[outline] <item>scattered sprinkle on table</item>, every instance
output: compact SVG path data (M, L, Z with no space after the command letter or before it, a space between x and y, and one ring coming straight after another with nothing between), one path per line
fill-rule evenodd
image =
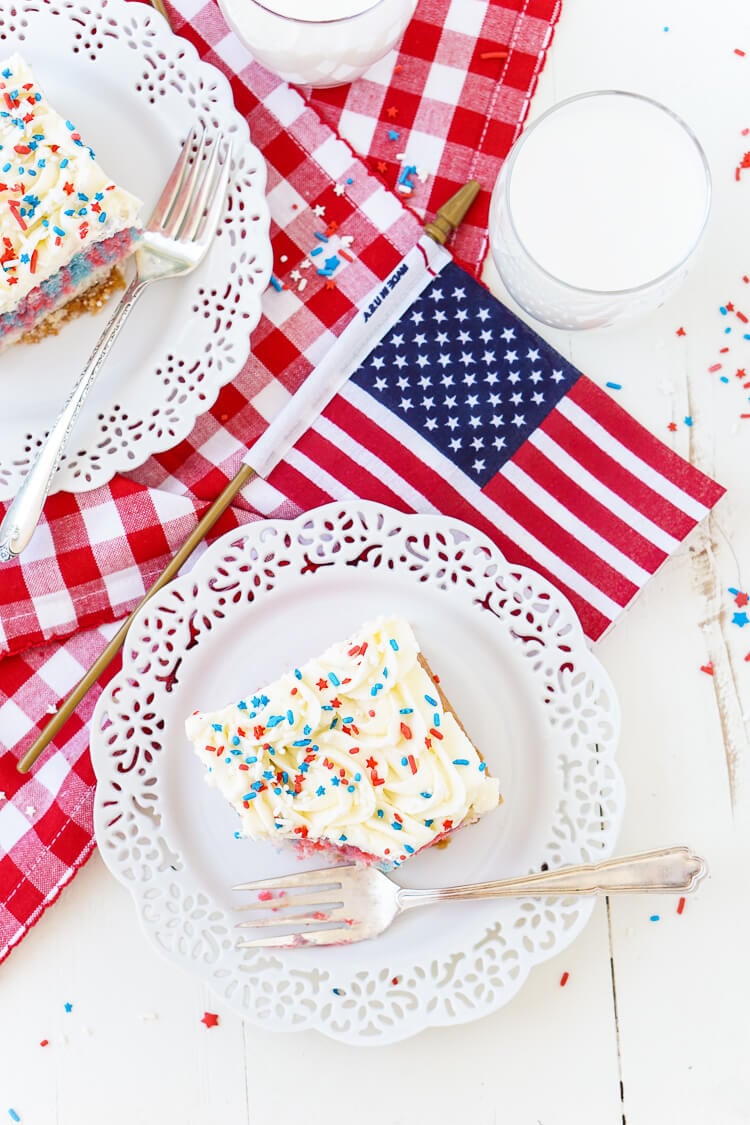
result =
M649 920L652 922L658 922L660 919L660 915L656 914L652 914Z
M68 1013L70 1013L71 1012L73 1008L73 1004L70 1002L65 1002L64 1006L64 1010Z
M680 326L676 331L676 335L679 337L683 337L687 335L686 331L684 327Z
M684 896L681 896L679 900L677 905L676 912L678 915L682 914L685 906L686 900Z
M567 984L569 977L569 971L564 971L560 979L560 986L563 987Z
M205 1012L200 1022L202 1022L206 1027L208 1029L215 1027L219 1025L219 1018L218 1014L210 1012Z
M8 1113L11 1119L15 1122L20 1122L21 1119L17 1112L13 1108L9 1108Z
M607 388L615 390L622 390L622 384L615 382L609 381L605 384Z
M706 674L712 676L714 673L714 667L712 662L708 662L708 663L700 666L700 670Z

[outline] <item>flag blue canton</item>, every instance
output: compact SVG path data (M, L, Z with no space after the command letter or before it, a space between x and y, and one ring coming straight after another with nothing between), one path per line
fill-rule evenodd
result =
M482 487L516 451L580 376L579 372L468 275L451 262L427 288L352 376L352 380L391 410Z

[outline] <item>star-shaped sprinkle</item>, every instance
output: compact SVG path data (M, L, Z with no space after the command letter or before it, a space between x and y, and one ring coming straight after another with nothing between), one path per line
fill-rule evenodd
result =
M389 119L393 120L397 117L399 112L398 108L394 106L391 106L386 109L386 115Z
M677 429L677 424L674 422L670 422L667 427L667 429L671 432L675 432Z
M748 594L742 591L738 591L734 599L736 605L740 608L748 604L750 598ZM0 796L4 796L1 793Z
M71 1012L73 1008L73 1004L70 1002L65 1002L64 1007L64 1009L66 1013L70 1013Z
M316 204L312 209L317 218L322 218L325 214L326 207L320 204Z
M28 805L25 810L28 817L33 817L36 813L36 808L32 805Z
M219 1022L219 1018L218 1014L206 1011L203 1016L200 1022L201 1022L205 1025L207 1029L218 1026Z
M750 623L750 618L744 610L735 612L732 617L732 623L741 628Z
M686 336L686 330L681 326L676 330L676 334L678 337L682 337Z
M376 165L377 171L383 174L387 171L387 166L386 162L382 161L378 161Z
M334 193L338 196L342 196L345 192L345 185L341 183L337 183L334 187Z

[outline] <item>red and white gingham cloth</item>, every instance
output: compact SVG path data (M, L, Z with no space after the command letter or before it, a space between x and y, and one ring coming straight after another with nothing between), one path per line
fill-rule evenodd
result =
M471 178L480 181L481 191L450 245L452 256L468 271L478 275L487 250L487 223L490 195L501 164L521 130L535 85L543 66L562 0L505 0L501 3L421 0L401 42L398 58L390 57L355 84L305 93L319 114L364 157L369 169L390 186L396 185L404 161L426 177L424 184L414 177L415 189L404 201L424 221ZM389 132L398 133L398 139L390 139Z
M116 622L135 605L238 466L244 452L263 429L281 397L298 387L329 343L353 317L359 300L389 274L420 234L422 217L433 213L467 178L478 177L485 187L455 242L454 253L468 269L478 273L485 250L488 194L503 158L521 127L559 12L559 0L422 0L397 55L352 87L302 96L257 66L229 32L216 6L183 0L170 9L174 28L231 78L236 106L248 119L253 140L266 157L276 273L282 281L313 245L314 231L335 222L340 234L350 235L353 262L338 274L332 290L312 270L306 291L268 289L248 364L179 446L150 460L138 470L90 493L50 497L43 521L23 558L3 568L0 590L0 961L21 939L93 849L92 807L94 780L89 762L87 725L98 693L93 689L30 775L19 776L14 765L55 708L107 643ZM402 151L428 175L406 202L395 191ZM214 535L256 516L241 497L219 523ZM296 515L293 505L276 499L271 515ZM507 49L507 59L481 58ZM312 205L326 207L323 219L313 212ZM342 196L333 187L350 180Z

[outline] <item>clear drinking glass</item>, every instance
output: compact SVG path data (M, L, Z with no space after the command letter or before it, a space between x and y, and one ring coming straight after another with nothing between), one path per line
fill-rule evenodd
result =
M351 82L387 53L400 39L415 9L417 0L262 0L219 0L220 7L228 23L258 61L288 82L316 87L327 87Z
M676 114L651 98L625 91L607 90L582 94L559 103L531 124L513 146L493 190L489 221L491 252L501 278L511 295L527 313L550 326L566 329L600 327L657 307L676 289L691 264L708 222L712 182L705 154L693 132Z

